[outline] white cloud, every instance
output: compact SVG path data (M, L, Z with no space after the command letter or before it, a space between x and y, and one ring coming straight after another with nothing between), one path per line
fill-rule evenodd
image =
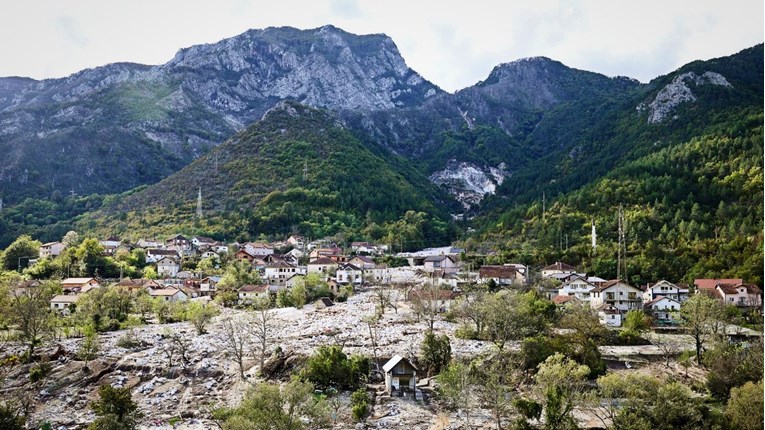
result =
M19 75L40 78L64 76L82 69L121 60L157 65L169 60L179 48L201 43L212 43L253 28L288 25L300 28L313 28L330 23L356 34L385 33L392 37L410 66L446 90L453 91L484 79L495 64L529 56L545 55L573 67L614 75L626 75L646 81L696 59L706 59L730 54L763 41L763 4L761 0L722 2L718 0L617 2L604 0L570 1L430 1L392 0L381 2L350 0L289 0L271 1L221 0L214 2L171 0L136 0L129 2L105 2L101 0L43 0L32 2L17 2L5 8L0 20L0 76Z

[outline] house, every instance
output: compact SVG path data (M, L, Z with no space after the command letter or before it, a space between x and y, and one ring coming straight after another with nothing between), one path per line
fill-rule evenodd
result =
M336 273L336 279L337 283L342 284L350 284L356 286L363 284L363 270L355 265L348 263L341 263L338 267Z
M579 302L579 301L575 295L556 295L551 300L556 306L567 307Z
M442 287L448 287L452 291L457 289L460 280L455 272L440 270L441 269L431 272L431 279L438 285Z
M59 312L63 314L69 314L76 305L76 303L79 299L80 295L55 295L50 301L50 306L51 310Z
M257 299L264 298L269 298L269 285L253 285L249 284L243 286L239 289L238 294L239 302L243 304L249 304Z
M302 236L298 236L292 235L286 241L286 243L296 249L301 249L303 248L305 244L305 240Z
M292 258L296 261L303 257L304 253L296 248L295 248L286 253L283 257L287 260L288 256Z
M206 250L208 251L203 252L200 256L201 259L209 258L213 258L214 259L219 260L220 257L219 256L216 252L210 249Z
M613 307L623 312L640 309L642 305L642 291L636 287L632 286L621 280L612 280L602 286L594 288L591 292L591 297L590 301L591 305L594 309L599 309L604 305Z
M307 264L307 274L316 273L326 274L333 270L337 269L338 265L336 262L326 257L321 257Z
M200 290L198 286L188 286L184 284L183 286L176 287L179 289L189 298L193 299L196 298L201 297L201 295Z
M680 321L677 315L682 305L682 304L679 300L669 297L659 296L643 304L646 311L650 311L655 321L659 324L674 324Z
M375 268L376 264L373 260L366 256L361 255L357 255L348 260L348 264L349 263L364 270Z
M555 262L554 264L546 266L542 269L541 273L543 278L549 278L556 274L572 274L576 273L576 268L567 264L560 262Z
M683 302L688 299L688 294L689 292L687 286L673 284L665 280L662 280L654 284L647 284L644 289L643 298L644 302L652 301L660 297L667 297L679 302Z
M323 257L327 257L335 255L342 255L342 249L333 245L332 247L328 247L316 248L312 250L309 254L309 261L315 260Z
M136 242L136 246L146 249L149 248L160 248L164 247L164 243L163 242L156 239L145 239L141 238Z
M60 242L50 242L44 244L40 246L39 253L39 258L51 258L56 257L61 254L66 247L67 246Z
M599 320L602 325L613 327L621 327L622 323L622 314L621 310L613 306L609 305L602 305L597 309Z
M186 301L188 298L187 294L178 288L164 288L160 289L150 289L149 292L150 296L153 298L166 301Z
M290 289L294 287L296 285L297 281L303 280L306 276L302 274L295 274L284 281L284 287Z
M208 249L216 242L214 239L207 237L196 236L191 239L192 246L198 249Z
M456 257L453 257L449 255L438 255L434 256L429 256L424 259L423 265L425 271L432 272L435 270L456 271L458 270Z
M157 270L157 275L161 277L175 277L180 270L180 263L173 258L169 257L164 257L156 262Z
M440 256L447 255L452 257L456 261L458 257L464 250L460 248L452 247L441 247L437 248L427 248L420 251L414 252L400 253L396 255L397 257L406 258L410 266L415 267L424 265L424 261L427 257L434 256Z
M363 255L379 255L380 251L379 247L375 245L368 242L352 242L351 247L352 252Z
M200 288L200 294L203 296L213 296L215 295L217 283L221 280L221 276L209 276L201 280L199 284Z
M324 309L328 307L334 306L333 302L330 298L326 297L321 297L314 302L314 308L317 309Z
M101 286L99 282L93 278L68 278L61 281L62 289L65 295L73 294L77 294L86 292L94 288L98 288Z
M251 255L255 257L264 257L274 253L274 249L271 245L261 242L249 242L244 244L241 248Z
M234 258L241 260L246 260L252 263L256 258L256 256L252 254L245 249L241 249L234 254Z
M579 278L585 278L587 274L581 273L554 273L547 277L547 279L553 279L558 281L562 283L566 283L572 280Z
M716 292L725 304L732 304L741 308L758 308L762 307L762 291L755 285L741 283L735 284L718 283L716 287Z
M32 292L34 288L40 287L42 285L41 281L37 280L29 280L23 281L18 283L13 286L13 292L14 296L21 296Z
M387 266L378 266L369 269L365 269L364 274L366 283L370 283L377 284L377 285L390 283L391 276L389 270Z
M215 253L220 254L228 253L229 251L229 247L225 244L221 242L215 242L215 243L211 245L211 248Z
M524 272L519 271L518 267L514 265L484 265L479 270L479 282L483 283L487 283L492 279L496 285L504 286L515 285L521 285L525 283L525 279Z
M124 278L117 283L116 286L117 289L131 293L136 292L141 290L158 289L163 287L159 283L154 280L148 279L138 279Z
M743 279L694 279L694 284L697 293L699 292L703 292L711 296L717 296L716 290L717 284L729 284L734 285L743 283Z
M285 281L296 274L305 274L305 269L282 261L276 261L265 266L265 279L267 283L273 285L284 286Z
M406 392L408 391L413 393L416 389L417 373L417 368L408 360L398 355L396 355L383 365L383 371L385 375L385 391L391 395L395 392Z
M605 285L608 281L602 278L595 276L588 276L587 279L588 282L598 287Z
M558 291L558 295L563 296L570 296L575 297L579 300L585 302L590 302L591 296L591 291L598 287L589 282L585 277L577 276L561 285Z
M155 263L164 257L181 258L178 252L174 250L168 249L151 248L146 250L146 262L151 264Z
M115 236L112 236L104 240L99 241L100 244L105 248L113 248L115 249L121 245L121 239Z

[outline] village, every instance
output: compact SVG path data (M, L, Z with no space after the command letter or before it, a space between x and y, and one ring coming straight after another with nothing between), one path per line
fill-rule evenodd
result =
M371 364L361 388L371 394L368 411L356 417L349 391L338 394L330 428L493 428L521 413L508 402L502 415L489 404L452 401L439 382L453 362L488 361L513 353L527 362L524 384L535 379L529 375L557 350L590 366L591 375L631 374L703 387L714 367L700 358L707 350L734 345L762 349L762 291L743 279L695 279L692 285L662 280L638 286L621 279L606 280L560 261L537 269L516 262L476 265L466 262L464 250L451 246L390 255L388 246L357 241L344 248L329 239L312 241L293 235L280 242L223 243L209 238L177 235L161 240L141 239L133 243L114 237L90 242L105 259L127 254L144 256L143 277L102 278L95 267L91 275L56 279L29 279L34 268L66 255L64 242L43 243L24 271L8 283L8 303L19 308L42 297L53 321L47 331L14 337L13 319L7 320L2 350L5 366L0 382L4 396L25 392L26 420L36 428L46 423L57 429L85 429L96 417L88 406L96 400L100 385L129 389L142 414L141 428L210 428L225 422L215 418L216 407L236 408L251 387L265 380L288 382L304 361L334 345L349 356L367 357ZM616 415L600 406L585 405L572 397L571 421L581 428L612 428ZM446 339L448 354L438 366L425 354L426 344L440 335ZM718 310L701 321L692 321L690 302ZM535 344L555 339L585 343L581 350ZM31 383L26 377L45 364L45 376ZM543 425L547 418L538 415L527 418L533 425ZM467 391L460 396L482 398L479 391ZM518 392L533 397L531 387Z

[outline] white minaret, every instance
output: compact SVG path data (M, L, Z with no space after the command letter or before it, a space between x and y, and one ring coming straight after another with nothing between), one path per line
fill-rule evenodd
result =
M596 239L597 241L596 229L594 221L594 217L592 218L591 237L591 242L592 250L595 251L597 246Z

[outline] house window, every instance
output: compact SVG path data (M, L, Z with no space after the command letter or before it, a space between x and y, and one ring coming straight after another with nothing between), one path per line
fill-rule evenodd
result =
M636 294L637 293L632 292L628 293L628 299L631 300L635 300L636 298Z
M609 300L614 300L614 294L613 292L609 292L607 293L606 294L606 299Z

